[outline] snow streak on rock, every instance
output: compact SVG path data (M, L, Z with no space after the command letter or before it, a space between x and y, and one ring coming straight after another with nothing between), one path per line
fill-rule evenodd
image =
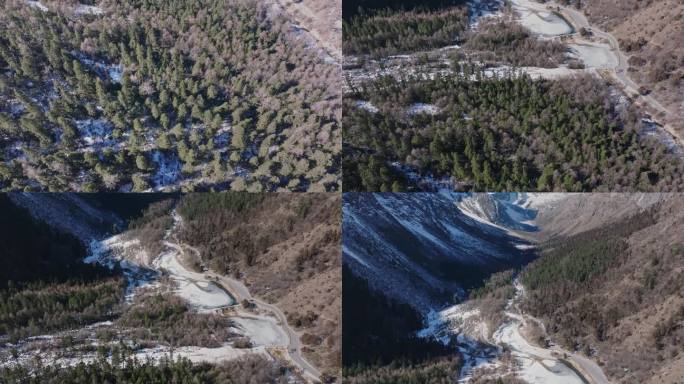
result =
M343 205L343 262L356 274L364 278L375 288L426 313L463 297L465 287L496 271L512 268L527 262L533 257L528 242L514 235L513 231L532 231L536 229L528 221L534 218L533 214L514 203L515 196L499 195L474 195L443 192L439 193L373 194L345 194ZM488 212L491 208L495 211L489 214L475 215L473 211ZM483 204L490 200L491 207L483 208ZM471 211L460 208L466 203Z

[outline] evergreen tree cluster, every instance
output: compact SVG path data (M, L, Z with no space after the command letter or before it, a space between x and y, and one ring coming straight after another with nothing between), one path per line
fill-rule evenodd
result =
M481 62L510 65L517 67L526 66L546 68L557 68L566 61L566 55L567 47L562 42L555 40L540 40L526 28L514 21L493 19L489 20L485 19L479 22L478 29L467 34L461 51L456 52L461 55L460 60L464 60L468 56ZM573 66L579 66L575 62Z
M367 54L376 57L382 57L394 54L422 50L432 49L455 44L461 40L468 26L468 10L466 5L458 6L433 10L423 7L408 10L387 8L375 11L363 12L343 24L343 50L346 55L352 55Z
M194 364L186 359L165 359L159 362L142 362L130 358L121 360L116 364L103 359L90 363L81 363L75 366L66 368L59 366L44 366L36 368L27 366L17 366L0 369L0 382L10 384L66 384L99 383L124 384L139 383L212 384L248 384L252 383L275 384L283 384L287 382L283 374L284 369L276 363L259 356L251 356L217 365L211 365L206 363Z
M448 178L454 189L488 191L666 191L684 189L684 165L663 143L640 136L642 121L636 111L618 106L601 80L588 76L558 80L534 80L523 74L512 73L493 77L482 67L470 63L454 62L454 74L427 79L416 76L398 79L387 76L367 84L344 97L344 121L343 178L346 191L400 191L422 188L399 166L408 167L422 177ZM410 113L411 107L419 103L432 104L439 110L435 113ZM379 109L378 113L357 107L358 100L369 101Z
M185 189L234 189L267 190L279 188L333 190L338 188L339 112L336 84L340 70L324 62L301 41L295 40L285 19L267 17L266 5L250 1L151 1L102 1L104 16L75 14L71 6L50 4L50 11L42 11L18 1L3 2L0 20L0 147L5 157L0 164L0 188L62 191L143 190L168 186L177 190L179 180L190 180Z
M195 346L210 348L217 348L223 346L233 335L230 330L232 325L229 319L219 314L213 313L194 313L183 300L176 296L158 294L144 297L123 313L116 323L134 335L136 342L143 343L147 341L156 342L161 342L172 347Z
M656 208L652 208L614 224L585 232L568 238L552 241L544 245L541 257L527 266L522 275L522 282L529 291L524 307L535 315L548 320L561 342L568 348L575 348L578 340L584 335L591 334L599 341L605 341L610 328L616 326L619 319L630 314L629 308L632 304L623 303L625 307L617 308L615 303L601 307L596 305L596 301L603 300L597 297L589 297L596 287L600 287L608 272L623 264L632 257L628 241L630 235L655 223Z

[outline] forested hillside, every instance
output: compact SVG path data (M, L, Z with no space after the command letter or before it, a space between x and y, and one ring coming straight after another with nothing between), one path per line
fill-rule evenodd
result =
M341 333L340 214L340 196L333 194L272 194L229 193L225 194L191 194L183 197L176 210L185 219L179 239L198 249L202 259L197 262L221 274L236 277L247 285L251 293L277 305L285 314L290 325L300 332L306 357L325 373L337 377L341 358Z
M554 340L569 350L577 350L596 359L610 378L620 383L652 383L677 382L684 372L682 341L684 334L684 246L681 208L684 202L681 195L672 195L660 204L614 223L569 237L549 242L543 248L542 256L527 267L522 275L522 281L528 291L524 306L526 311L543 319Z
M235 384L260 383L277 384L287 382L280 373L281 368L278 364L260 357L252 357L225 363L221 365L199 364L193 364L188 359L173 361L166 360L158 364L128 360L123 356L115 359L119 363L111 363L103 359L87 365L82 363L74 367L64 368L57 366L49 366L41 368L32 374L24 368L6 368L0 369L0 381L9 384L57 384L106 383L120 384L127 383L163 383L172 382L178 384Z
M385 383L393 384L406 383L419 383L432 384L445 383L458 374L462 364L460 357L454 348L447 347L436 341L416 337L414 333L423 327L423 320L421 315L409 305L396 302L371 289L366 281L357 277L347 268L343 267L344 280L343 291L344 302L343 313L343 374L345 383L356 384Z
M343 50L345 55L369 54L375 57L381 57L399 53L431 49L454 44L459 42L459 36L463 35L468 25L468 10L465 5L433 10L426 6L413 9L396 9L388 8L362 12L343 24Z
M403 191L430 187L415 185L423 178L431 176L457 190L502 191L619 191L623 190L664 191L684 189L684 164L661 143L640 136L641 120L637 112L615 100L601 80L588 76L553 81L532 79L523 75L492 77L484 69L472 64L454 63L456 74L439 76L432 80L413 77L398 79L388 76L361 87L344 97L344 136L344 183L346 191ZM368 101L374 108L359 107L359 100Z
M684 93L680 91L684 85L684 3L678 0L623 0L617 3L611 0L562 0L563 3L573 4L587 16L590 22L611 33L619 40L620 49L628 56L629 76L645 89L651 91L660 102L669 108L676 120L672 122L679 128L680 138L684 127Z
M124 281L119 270L84 264L82 260L86 251L83 245L74 237L57 231L44 224L35 221L24 211L13 204L6 195L0 195L0 256L0 333L0 340L7 338L12 341L110 319L118 312L123 295Z
M2 3L0 15L0 183L0 189L19 190L84 191L170 189L228 189L257 191L284 188L295 190L335 190L339 188L340 110L338 88L339 68L323 61L318 52L297 36L288 21L264 4L248 0L224 1L100 1L90 8L76 2L8 0Z

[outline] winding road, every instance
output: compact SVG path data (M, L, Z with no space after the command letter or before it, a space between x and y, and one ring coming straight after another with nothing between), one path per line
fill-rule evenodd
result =
M628 58L620 49L618 40L611 34L591 25L585 15L578 10L555 3L547 3L549 7L556 9L573 27L577 32L583 28L589 31L594 35L606 41L617 58L618 62L614 68L610 68L609 71L614 79L621 85L626 93L636 100L640 100L654 111L665 115L665 120L669 119L672 113L650 94L646 95L641 95L639 91L639 86L629 77L628 72L629 67ZM680 146L684 146L684 138L671 126L667 124L662 124L663 128L676 139ZM575 39L587 42L579 34L575 34Z
M208 271L202 274L186 270L187 272L209 284L218 284L228 291L232 297L238 304L245 300L251 301L258 309L273 315L273 317L264 317L260 319L274 319L274 326L280 328L287 337L286 350L286 355L294 365L300 368L303 374L309 381L319 383L322 373L305 358L302 353L302 344L297 333L287 322L287 318L280 308L252 296L247 287L240 281L219 274L213 271ZM164 244L178 251L172 254L173 257L184 256L186 249L194 253L196 257L200 257L200 251L195 247L182 243L177 239L176 232L177 228L182 225L182 218L174 210L173 215L174 225L167 235L167 239ZM245 318L252 318L254 314L236 309L237 316ZM177 260L179 265L184 268L181 260Z
M520 374L524 380L533 383L543 383L548 382L574 384L588 383L593 384L609 384L610 382L601 369L594 361L579 354L565 350L555 345L550 348L542 348L534 345L525 338L525 330L531 322L538 326L545 332L542 321L524 313L518 305L524 296L525 290L520 281L516 279L514 283L516 294L507 304L505 314L508 320L495 333L493 337L496 343L500 345L506 345L511 349L513 354L520 364Z

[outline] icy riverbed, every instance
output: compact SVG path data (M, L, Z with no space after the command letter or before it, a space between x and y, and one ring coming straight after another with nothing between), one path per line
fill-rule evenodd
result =
M549 349L541 348L530 344L521 333L526 324L525 318L520 315L517 304L524 294L524 288L517 278L515 282L516 293L514 297L508 301L505 315L508 319L493 335L494 342L498 345L509 347L518 364L517 375L530 384L556 383L561 384L582 384L585 382L573 370L560 360L558 356Z
M154 261L153 266L157 269L165 271L173 281L176 286L174 293L184 299L192 306L200 310L213 310L223 308L235 304L235 301L225 289L204 277L201 273L194 272L187 269L182 265L178 259L179 250L170 243L165 244L170 247L168 251L162 254Z
M529 0L511 0L514 10L519 16L520 23L535 34L541 37L554 37L574 33L573 29L563 18L547 9L545 4Z
M522 313L517 305L524 295L524 288L517 278L514 283L516 291L515 296L508 301L504 312L505 322L489 337L486 323L478 308L474 308L468 301L428 315L425 328L418 333L418 337L432 337L446 345L453 344L463 357L465 361L459 377L459 383L469 383L475 370L504 371L508 370L530 384L556 383L561 384L585 384L584 379L561 358L579 363L584 370L596 373L594 377L604 378L600 368L591 360L562 350L558 347L544 348L533 345L525 338L525 329L529 326L529 322L534 322L536 326L544 326L540 321ZM516 363L511 367L506 367L502 360L504 349L508 350Z

